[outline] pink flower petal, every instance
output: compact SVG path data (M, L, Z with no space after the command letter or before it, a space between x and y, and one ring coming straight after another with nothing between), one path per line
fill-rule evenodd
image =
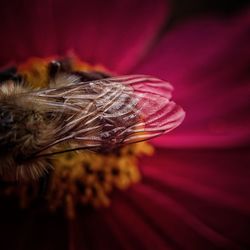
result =
M249 74L250 42L249 30L250 20L250 11L246 10L238 16L218 18L213 17L201 18L187 21L175 27L167 33L165 37L159 45L140 67L138 67L134 72L155 75L171 82L175 88L174 95L176 101L183 107L186 112L186 118L182 126L169 135L160 138L154 141L158 145L176 147L218 147L233 146L250 143L250 118L249 114L250 100L250 72Z
M130 0L116 1L101 1L97 0L89 1L63 1L56 0L52 1L25 1L25 3L16 1L6 5L5 3L0 4L1 23L0 25L2 36L0 42L1 52L0 65L4 65L13 61L22 61L32 56L37 56L41 57L55 55L67 55L67 53L72 52L83 59L92 63L102 64L111 70L119 72L125 72L135 65L155 38L165 20L167 12L167 2L162 0L158 1L148 0L142 2L138 0L134 1Z
M76 249L84 249L83 244L88 245L88 249L146 249L148 245L153 244L161 249L164 244L164 240L153 231L141 217L138 217L136 212L132 207L128 205L125 198L118 195L115 199L118 200L108 209L99 211L99 213L94 212L84 215L82 214L77 220L72 223L72 228L74 228L74 240ZM143 240L138 236L147 234L147 238ZM131 227L132 222L137 226ZM126 219L128 223L124 223Z
M15 249L63 249L150 249L151 245L158 249L248 249L250 242L249 236L250 224L249 214L250 210L250 194L249 185L250 171L248 167L250 159L249 149L227 150L170 150L160 149L154 157L147 157L141 161L144 176L143 182L136 185L127 192L116 192L113 196L111 207L104 209L94 210L88 207L79 209L76 221L66 222L60 214L50 215L45 213L39 208L21 211L7 206L3 209L7 202L1 204L1 218L2 228L1 233L2 237L0 246L4 249L8 247Z
M248 167L250 159L249 149L227 150L172 150L167 152L165 149L158 150L154 158L147 158L141 162L144 173L143 185L139 185L135 187L130 195L129 202L130 206L136 205L137 210L146 216L151 223L157 225L160 231L173 241L178 248L193 249L213 249L218 248L229 249L241 249L250 244L248 235L250 222L249 218L250 210L250 198L249 184L250 172Z
M63 219L59 214L46 214L42 212L43 204L40 203L37 208L28 209L21 210L23 209L18 208L18 204L10 201L10 199L3 199L2 197L0 205L0 212L1 227L0 231L1 235L0 249L19 249L34 250L32 249L41 250L50 250L54 249L67 250L68 248L68 240L67 221Z
M250 198L249 184L250 172L248 168L250 157L248 153L249 149L229 150L175 150L167 151L163 149L157 151L155 157L145 158L141 163L144 177L142 182L127 192L116 192L113 197L111 208L96 211L83 211L76 221L72 223L72 229L73 240L76 249L99 249L103 248L112 249L148 249L153 245L157 249L243 249L250 245L248 234L250 227L249 215L250 211Z

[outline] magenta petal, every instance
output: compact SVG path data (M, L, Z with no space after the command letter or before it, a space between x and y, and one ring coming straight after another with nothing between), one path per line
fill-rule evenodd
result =
M154 158L148 158L141 162L144 173L143 185L137 185L130 196L130 205L134 206L144 214L148 221L152 223L152 227L155 225L166 238L172 239L173 248L188 249L243 249L250 244L248 235L250 222L249 218L250 210L250 197L249 184L250 172L248 167L250 159L249 149L229 150L175 150L167 151L163 149L158 151Z
M1 232L1 247L15 249L75 249L79 250L88 249L151 249L151 245L158 249L203 249L248 249L250 245L249 233L250 227L250 194L249 185L250 171L248 167L250 159L249 149L231 150L175 150L167 151L163 149L157 151L155 157L146 158L141 162L144 177L143 182L136 185L127 192L118 192L114 194L111 207L104 209L95 210L86 207L78 210L77 217L73 222L66 222L61 215L53 215L43 214L43 210L34 208L22 211L15 209L3 208L6 203L1 204L1 222L3 226Z
M250 172L248 168L250 157L247 150L195 150L175 150L167 151L163 149L157 151L155 157L146 158L141 162L144 176L142 182L136 185L127 192L116 192L113 197L112 204L108 209L101 209L95 212L83 210L76 220L70 225L70 231L75 249L150 249L151 245L158 249L236 249L248 249L250 242L248 235L250 228L250 198L249 184Z
M63 250L68 250L68 238L67 223L61 215L57 214L53 214L43 213L42 210L43 204L40 203L37 208L32 207L31 209L19 209L17 203L10 202L10 199L5 199L1 196L0 209L1 213L0 214L1 225L0 232L1 234L0 249L11 249L15 250L17 249L34 250L32 249L41 250L54 250L58 249Z
M172 83L175 88L174 95L177 102L182 105L187 114L184 123L176 130L172 133L154 141L158 145L177 147L216 147L233 146L249 143L250 139L250 119L249 115L250 99L250 72L249 74L250 42L249 30L250 20L250 12L246 10L238 16L218 18L214 17L200 18L187 21L175 27L169 31L159 45L141 66L134 70L138 73L151 74L162 78Z
M25 3L14 1L7 5L0 6L1 22L0 26L2 34L5 36L0 39L1 55L0 65L3 65L12 61L21 61L31 56L65 55L70 52L72 52L89 62L102 64L111 70L119 72L124 72L133 67L145 52L158 33L165 20L167 12L167 2L162 0L158 1L148 0L143 2L138 0L134 1L130 0L118 1L101 1L97 0L89 1L80 1L82 0L68 1L55 0L53 1L25 1Z
M79 215L75 221L70 224L70 232L72 236L72 246L79 250L88 249L137 249L135 250L144 249L149 249L148 247L153 245L157 249L170 249L164 238L160 235L155 230L135 208L130 203L125 194L121 192L118 192L114 195L111 207L107 209L101 209L97 211L85 211Z
M13 1L6 3L5 1L1 1L0 6L0 13L1 19L0 26L1 34L0 45L1 51L0 62L0 66L4 66L11 63L25 60L31 56L37 56L42 57L57 53L57 41L53 19L53 11L51 7L51 1L36 1L28 0L26 1Z

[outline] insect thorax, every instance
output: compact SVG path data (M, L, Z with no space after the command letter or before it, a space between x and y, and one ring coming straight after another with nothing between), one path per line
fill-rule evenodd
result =
M0 155L3 155L11 153L13 157L18 156L23 156L28 155L33 153L44 145L51 137L51 129L53 126L52 122L48 119L47 114L43 107L37 107L35 102L25 96L21 96L14 92L15 93L2 94L0 98Z

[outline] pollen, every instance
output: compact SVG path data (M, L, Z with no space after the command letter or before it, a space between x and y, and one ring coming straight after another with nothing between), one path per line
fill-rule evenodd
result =
M53 168L48 179L48 186L46 189L45 198L47 206L50 211L64 210L68 218L73 219L77 214L77 208L80 206L91 206L95 208L108 207L111 203L110 194L116 189L125 190L137 183L141 180L141 174L138 166L140 157L145 156L151 156L154 152L153 146L146 142L143 142L124 146L108 153L98 153L87 151L79 151L66 153L55 156L50 162ZM42 58L33 58L18 67L19 73L30 86L34 88L42 88L48 86L49 80L48 66L52 58L40 59ZM39 183L33 183L26 182L17 184L9 184L1 191L1 195L9 196L12 195L16 196L19 200L21 207L28 207L35 201L39 193ZM70 70L90 72L97 71L107 73L104 67L98 65L92 66L82 61L75 57L70 59Z
M47 73L47 69L48 61L52 60L52 58L43 59L39 58L31 58L26 62L22 64L18 67L18 70L24 79L24 81L34 88L40 88L48 86L49 81L49 77Z
M71 218L75 216L76 204L91 205L97 208L100 207L108 207L110 204L109 194L115 189L119 189L124 190L128 188L132 185L140 181L141 177L138 167L138 160L141 155L150 155L154 152L152 146L145 142L137 144L126 146L118 150L114 153L105 154L89 152L71 152L56 157L53 161L54 170L50 188L47 198L49 203L49 207L52 211L64 206L66 209L67 216Z

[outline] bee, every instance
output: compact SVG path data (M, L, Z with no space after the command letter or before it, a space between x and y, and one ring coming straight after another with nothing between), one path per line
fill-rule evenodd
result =
M71 151L90 150L101 152L110 151L127 144L134 143L150 139L167 132L178 126L184 118L184 110L171 100L172 85L155 77L143 75L130 75L110 77L106 75L99 75L99 79L88 77L82 72L74 73L57 73L52 63L51 73L53 73L47 89L32 89L25 84L19 84L17 79L6 79L0 86L0 175L12 179L36 179L44 175L50 167L49 160L55 155Z

